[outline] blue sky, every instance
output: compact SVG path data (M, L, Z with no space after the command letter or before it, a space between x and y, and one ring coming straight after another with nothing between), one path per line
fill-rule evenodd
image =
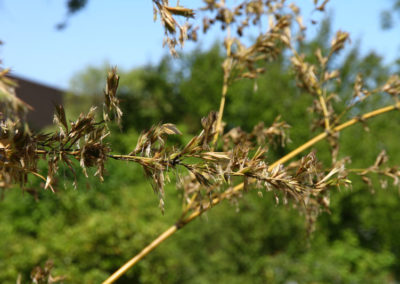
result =
M89 65L99 66L106 62L124 69L132 68L149 63L155 63L168 51L162 47L163 32L159 22L153 22L152 5L150 0L91 0L85 9L71 18L66 29L58 32L54 26L63 20L66 12L64 0L0 0L0 39L5 43L0 48L0 57L3 62L3 67L11 67L14 73L32 80L36 80L56 87L67 88L71 77ZM392 0L331 0L327 7L329 12L333 17L333 28L350 32L353 44L361 39L362 54L374 50L385 56L387 63L399 56L400 39L397 28L386 32L380 29L380 11L390 8ZM312 0L294 1L302 4L304 20L307 24L318 16L311 14ZM218 33L215 32L205 38L201 36L202 45L206 47L218 37ZM191 7L200 7L201 0L181 0L181 4ZM194 47L189 45L187 51ZM312 27L309 33L313 33Z

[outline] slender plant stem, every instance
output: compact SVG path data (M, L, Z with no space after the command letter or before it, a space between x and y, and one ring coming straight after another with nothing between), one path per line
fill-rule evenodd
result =
M187 217L179 221L179 223L172 226L165 231L150 244L147 246L138 254L126 263L107 279L102 284L108 284L113 283L138 262L155 248L177 231L206 211L218 204L223 200L243 190L244 186L244 182L227 190L207 204L200 210L197 210ZM332 129L332 132L339 132L359 122L400 108L400 101L398 103L372 111L361 116L360 117L351 119L343 123ZM289 153L269 166L268 170L270 171L275 167L286 162L308 148L327 137L329 133L325 132L318 135L313 138Z
M219 133L221 130L222 119L224 111L225 102L226 100L226 96L228 88L228 78L225 78L229 76L224 76L224 81L222 90L222 94L220 104L217 121L216 126L216 133L213 140L214 147L218 139Z
M112 155L108 155L108 157L118 160L138 161L142 161L147 162L145 161L150 161L154 160L154 159L150 157L146 157L130 155L122 155L110 154Z
M232 42L230 40L230 32L231 28L229 24L227 29L226 46L226 54L227 56L225 60L230 60L226 62L230 65L225 65L223 69L224 70L224 74L222 91L220 105L217 120L215 137L214 135L212 146L213 144L213 149L218 139L219 134L222 130L221 128L222 120L226 98L227 93L228 89L229 79L231 71L232 66L231 49Z
M167 230L158 237L151 243L147 246L138 254L136 256L126 263L106 280L102 283L105 284L113 283L123 275L128 270L159 245L178 230L178 226L177 225L173 225Z
M321 89L318 89L317 93L319 98L320 103L323 111L325 124L325 127L327 131L330 131L330 127L328 111L327 108L324 94L322 93Z
M62 153L70 155L75 155L79 153L79 151L75 151L59 150L55 150L58 153ZM50 151L44 150L35 150L35 153L38 154L46 155L47 154L50 152L53 152L54 150L48 150Z

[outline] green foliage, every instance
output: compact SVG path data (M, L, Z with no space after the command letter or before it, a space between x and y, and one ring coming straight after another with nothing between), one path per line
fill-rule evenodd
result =
M293 281L300 283L382 283L400 280L400 211L400 200L397 190L390 186L371 195L369 188L356 177L352 189L332 193L332 212L321 216L317 223L317 231L308 239L304 218L287 205L276 205L272 194L264 194L263 199L254 193L249 193L236 204L223 203L207 213L158 248L124 276L119 283L286 283ZM66 283L99 283L179 218L181 193L173 184L166 188L166 215L162 217L157 207L158 199L139 166L120 161L109 161L104 183L78 175L78 190L72 188L72 178L68 173L59 175L56 194L41 190L37 191L38 203L33 195L15 190L6 191L0 209L0 283L13 283L20 272L26 282L34 266L52 258L55 264L54 275L67 275ZM121 72L120 93L124 115L122 134L115 130L109 140L119 154L133 150L139 131L161 121L184 125L183 133L192 133L200 128L199 118L218 105L222 74L219 67L222 62L221 51L216 44L208 51L195 50L192 54L183 55L176 63L164 58L158 65ZM268 64L266 72L254 82L244 80L234 83L230 89L224 120L228 121L227 129L240 125L246 130L250 130L261 120L268 126L278 114L293 127L290 133L293 142L287 149L271 148L267 156L272 161L310 138L308 125L312 118L305 108L311 100L294 85L292 72L288 69L287 58L282 57L274 63ZM371 165L382 148L390 153L392 161L400 160L400 153L396 152L400 130L398 114L393 114L392 119L382 116L369 123L370 132L364 132L361 125L342 132L339 156L352 155L353 167L365 167ZM381 58L374 53L360 58L357 47L334 62L342 69L343 88L337 90L342 100L350 99L356 72L361 72L371 88L387 78L387 68L381 67ZM92 105L92 94L102 94L103 67L88 69L73 80L73 91L85 90L87 94L80 94L79 102L72 98L66 108L71 119L82 111L82 98ZM330 27L325 27L318 38L302 47L313 54L318 42L326 42L325 36ZM326 162L328 155L326 142L315 147L322 160ZM373 98L374 107L382 105L386 98ZM38 180L32 179L31 188L39 188ZM191 136L185 135L179 139L187 142ZM376 136L385 137L377 143Z
M393 267L399 254L399 230L393 225L399 221L400 215L396 210L400 203L396 192L390 191L380 192L373 196L365 193L365 189L350 192L336 193L333 201L335 210L332 215L324 215L317 225L318 229L314 236L307 240L303 217L294 210L275 205L273 196L268 194L261 198L251 193L237 205L228 203L218 206L161 246L121 279L121 283L208 283L214 281L222 283L238 283L244 281L255 283L286 283L291 280L301 283L339 283L386 282L393 277ZM32 196L15 191L7 192L0 208L1 233L0 248L0 258L8 260L0 263L0 279L2 283L13 282L21 272L26 280L32 267L51 258L55 263L54 275L68 275L68 283L99 283L108 275L163 230L175 221L179 212L179 194L173 186L168 187L166 215L162 217L157 207L158 199L151 191L150 186L136 166L111 162L105 183L101 184L96 180L90 181L90 188L71 189L67 179L60 178L60 191L55 195L48 191L39 193L40 202L36 202ZM83 177L79 184L85 184Z
M345 190L333 194L332 214L323 214L317 224L317 230L310 240L306 238L304 217L298 215L297 211L275 205L273 196L267 193L262 199L254 193L249 194L237 204L224 203L218 206L161 246L121 279L121 283L208 283L214 281L222 283L238 283L244 281L254 283L286 283L291 280L300 283L360 283L367 282L382 283L398 277L398 260L400 253L400 232L396 225L400 220L398 193L391 188L371 194L362 184L356 183L351 191ZM179 193L173 185L166 189L167 196L166 215L162 217L157 207L158 199L138 166L111 160L107 167L108 173L103 184L94 178L88 181L80 175L77 190L72 189L70 177L61 175L58 184L59 191L55 195L48 191L38 191L40 201L36 202L33 196L14 190L6 192L0 208L0 259L8 259L0 264L0 283L14 282L20 272L25 280L34 266L51 258L55 263L54 275L68 275L67 283L98 283L144 246L160 232L175 222L179 213ZM118 141L122 151L126 151L137 137L137 133L131 129L128 134L115 136L113 143ZM373 142L372 136L376 133L364 134L360 133L366 140L364 147ZM359 164L374 162L373 152ZM342 141L350 149L356 149L353 140ZM383 127L377 122L370 127L381 133ZM32 181L32 188L38 188L36 181ZM357 152L353 150L355 156L364 155ZM387 141L389 151L393 145Z

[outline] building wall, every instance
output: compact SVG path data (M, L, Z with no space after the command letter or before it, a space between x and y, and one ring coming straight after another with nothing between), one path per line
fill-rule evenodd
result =
M34 109L28 113L27 118L28 123L32 129L39 130L53 123L53 119L54 115L55 105L63 104L63 97L64 91L19 77L17 76L8 76L12 79L17 81L18 85L16 89L16 93L18 97L31 106Z

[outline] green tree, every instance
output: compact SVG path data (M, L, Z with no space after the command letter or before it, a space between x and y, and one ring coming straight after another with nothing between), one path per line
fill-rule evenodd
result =
M396 213L400 201L395 190L390 188L369 195L365 184L355 179L352 190L344 190L332 194L333 209L331 214L323 214L317 223L317 232L308 240L303 218L294 210L277 207L272 193L262 198L250 193L238 204L221 204L169 241L168 245L162 246L121 279L122 283L175 283L179 282L208 283L214 281L225 283L249 282L254 283L285 283L291 280L299 282L375 282L380 283L399 278L400 232L394 224L399 221L400 213ZM156 205L158 201L138 166L111 161L107 167L108 175L103 183L78 175L78 190L72 189L70 172L62 167L57 186L60 190L54 195L45 191L34 191L38 186L38 180L30 180L32 190L22 196L18 191L7 192L0 208L0 258L9 260L0 264L0 282L13 282L19 273L27 280L32 267L51 258L55 263L55 274L68 276L70 282L98 283L104 279L136 251L140 250L156 234L175 221L180 212L179 192L172 187L167 188L167 201L166 215L162 219ZM221 71L210 67L222 63L221 51L215 46L208 51L195 50L192 54L184 54L175 65L165 59L155 66L149 66L121 73L120 95L125 104L125 120L122 133L111 137L122 152L131 151L139 131L159 121L172 121L179 124L189 123L188 129L193 132L200 128L198 118L219 101L215 95L221 88ZM288 67L288 58L283 57L267 67L267 71L256 80L257 89L252 81L241 81L232 85L225 117L228 129L239 125L250 131L260 120L269 125L279 113L292 125L291 138L294 142L307 140L310 134L304 119L311 121L313 117L302 106L307 104L306 94L298 90L293 83L294 75ZM364 133L361 125L353 128L349 134L341 137L340 155L352 154L354 167L363 167L374 162L376 156L383 147L390 153L393 161L398 160L396 134L400 130L396 119L390 120L383 117L368 123L373 132ZM353 89L352 80L359 71L373 87L387 78L387 69L381 67L381 59L373 54L360 57L356 48L334 62L343 72L344 89L339 89L341 99L348 100ZM102 93L101 67L88 69L72 81L89 95ZM327 143L314 147L327 164ZM290 144L288 149L270 148L270 154L278 157L296 146ZM312 55L315 51L317 38L302 47ZM376 136L387 137L384 141L377 142ZM377 99L373 105L380 106L383 102ZM183 140L190 140L186 134Z

